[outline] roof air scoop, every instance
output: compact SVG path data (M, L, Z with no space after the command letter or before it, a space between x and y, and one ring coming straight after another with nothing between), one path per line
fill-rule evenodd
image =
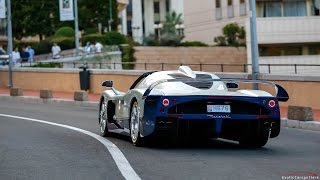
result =
M178 70L178 71L186 76L190 77L191 78L196 78L196 74L192 71L190 67L186 66L180 66Z

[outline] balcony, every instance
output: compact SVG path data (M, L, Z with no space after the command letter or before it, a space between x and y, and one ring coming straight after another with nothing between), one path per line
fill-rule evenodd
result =
M257 18L257 28L258 44L270 44L293 43L305 43L320 42L320 16L309 16L307 17L283 17Z

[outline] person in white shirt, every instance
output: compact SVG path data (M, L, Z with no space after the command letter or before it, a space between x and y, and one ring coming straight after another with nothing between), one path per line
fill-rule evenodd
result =
M95 47L96 53L101 53L101 49L102 51L103 46L100 42L96 42Z
M55 42L54 45L52 47L52 51L53 59L59 59L60 58L60 54L61 50L60 46L58 46Z
M16 49L12 52L12 55L13 65L16 65L17 62L20 61L21 58L20 53L18 50L18 48L14 48Z

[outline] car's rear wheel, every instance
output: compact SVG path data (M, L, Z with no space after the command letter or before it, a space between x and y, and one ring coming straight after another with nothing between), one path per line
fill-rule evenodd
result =
M245 147L249 147L258 148L265 146L269 138L270 127L269 125L264 123L262 122L263 121L259 122L258 126L254 126L252 127L248 130L246 135L240 138L239 142L241 146Z
M142 146L143 144L142 139L140 135L140 116L138 102L136 101L134 101L131 108L130 125L130 134L131 140L133 144L133 145L138 146Z
M101 103L100 102L99 120L100 132L101 136L105 137L109 135L109 132L107 126L107 104L103 99Z

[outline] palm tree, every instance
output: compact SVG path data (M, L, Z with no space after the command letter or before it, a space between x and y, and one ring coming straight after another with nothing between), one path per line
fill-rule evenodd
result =
M166 17L166 21L164 22L163 31L164 35L166 33L171 33L176 34L176 32L175 25L180 24L184 23L183 22L182 18L182 14L178 14L174 11L167 13Z
M183 22L182 18L182 14L177 14L174 10L166 15L166 21L164 22L162 31L161 36L160 44L166 46L178 46L181 42L183 38L183 35L180 35L177 31L175 27L178 24L182 24Z

